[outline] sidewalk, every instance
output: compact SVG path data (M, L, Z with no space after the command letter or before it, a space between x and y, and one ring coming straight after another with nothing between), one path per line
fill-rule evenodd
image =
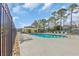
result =
M17 33L16 36L14 45L12 54L14 55L12 56L20 56L20 52L19 41L19 33Z
M26 39L28 35L25 36L25 34L20 34L20 36L22 39L20 39L20 41L24 40L20 45L20 55L23 56L79 56L79 36L76 36L72 38L64 38L50 39L38 39L34 38L36 39L33 38L33 40L25 40L24 39Z

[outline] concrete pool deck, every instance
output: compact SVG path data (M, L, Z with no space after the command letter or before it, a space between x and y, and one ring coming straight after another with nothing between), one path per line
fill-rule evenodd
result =
M18 33L20 34L19 38L20 36L20 43L21 41L20 46L20 55L23 56L79 56L79 36L78 35L74 35L68 38L60 38L46 39L39 39L34 37L34 38L28 34L22 34ZM30 38L29 37L33 38L31 40L26 38Z

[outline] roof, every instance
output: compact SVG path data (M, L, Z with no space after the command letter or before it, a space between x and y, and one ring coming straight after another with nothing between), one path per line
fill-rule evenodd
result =
M32 26L25 26L27 27L23 27L26 28L36 28Z

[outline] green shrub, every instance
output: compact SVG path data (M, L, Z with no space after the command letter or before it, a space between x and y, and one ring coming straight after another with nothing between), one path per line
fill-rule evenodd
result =
M55 31L56 30L62 30L64 28L62 26L58 25L59 26L54 26L53 30Z

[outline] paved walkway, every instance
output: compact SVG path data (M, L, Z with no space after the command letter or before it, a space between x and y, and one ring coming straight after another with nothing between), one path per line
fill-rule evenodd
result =
M27 40L26 38L28 37L26 36L30 36L25 34L20 34L20 39L21 37L20 42L20 55L23 56L74 56L78 55L79 57L79 41L78 37L79 39L78 35L76 39L75 38L71 39L66 38L62 39L64 38L58 39L33 39L32 37L32 40Z

